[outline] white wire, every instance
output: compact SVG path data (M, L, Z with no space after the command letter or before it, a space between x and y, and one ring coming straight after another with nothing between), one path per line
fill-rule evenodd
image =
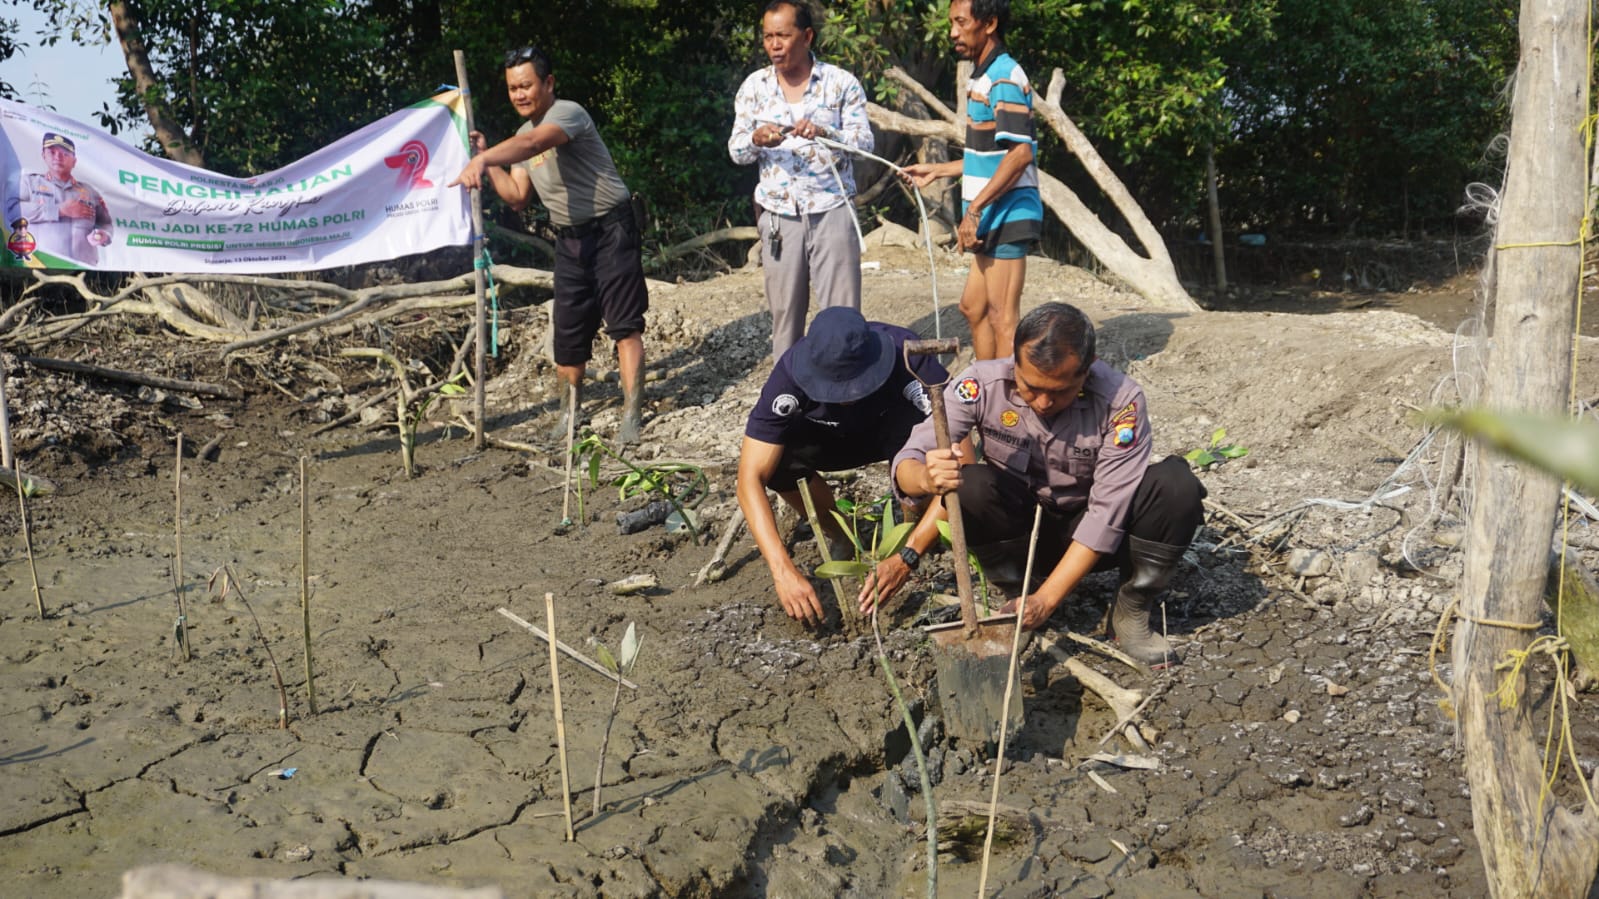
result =
M922 193L913 182L911 185L917 199L923 237L927 255L932 292L932 302L935 338L941 339L941 307L939 302L937 273L931 237L930 223ZM875 161L901 175L905 170L895 163L871 153L818 135L812 139L819 145L838 150ZM827 161L838 179L841 191L844 183L830 155ZM859 236L860 226L857 216L856 227ZM864 251L864 236L860 240Z

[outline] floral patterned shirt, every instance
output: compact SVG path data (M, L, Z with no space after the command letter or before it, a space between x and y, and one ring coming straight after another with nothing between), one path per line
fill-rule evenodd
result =
M798 120L782 92L774 67L768 65L746 77L735 98L735 123L727 145L733 162L743 165L759 162L759 179L754 200L765 210L786 215L823 212L849 202L855 191L851 154L791 136L773 148L756 147L752 141L754 130L761 124L794 125ZM823 137L869 152L875 145L868 118L864 91L856 78L843 69L817 60L812 56L812 71L800 105Z

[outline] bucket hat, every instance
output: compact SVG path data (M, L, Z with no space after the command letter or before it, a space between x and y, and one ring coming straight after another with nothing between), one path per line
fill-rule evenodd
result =
M804 338L790 352L790 370L794 379L811 398L820 402L841 403L855 402L871 394L887 381L895 363L894 341L887 335L872 329L857 310L847 307L828 307L817 314Z

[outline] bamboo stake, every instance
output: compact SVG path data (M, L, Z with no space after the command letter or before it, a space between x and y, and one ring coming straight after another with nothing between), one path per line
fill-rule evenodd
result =
M829 563L833 561L827 539L809 489L810 483L809 479L801 479L799 483L800 493L819 553L824 563ZM855 609L847 599L842 586L838 578L829 578L828 581L835 595L843 620L852 626L855 622Z
M14 461L9 420L9 412L5 390L5 380L3 368L0 368L0 467L13 468Z
M545 598L547 625L550 636L549 645L554 717L557 734L557 744L561 775L562 795L566 829L565 838L567 842L575 841L571 803L570 783L568 770L563 710L558 669L558 652L555 639L555 619L553 593L547 592Z
M1022 592L1018 604L1004 697L1001 708L1008 709L1018 677L1017 673L1022 633L1036 550L1036 544L1041 522L1042 505L1035 504L1035 514L1024 573ZM986 886L997 813L1001 778L1007 744L1008 716L1002 715L1000 719L1000 729L985 839L980 874L978 896L986 896Z
M570 504L572 480L573 449L575 433L575 424L578 413L578 386L574 383L567 386L569 400L565 447L565 481L562 512L562 527L570 526L572 522L570 515Z
M38 614L41 620L45 620L46 612L42 597L42 592L36 570L28 513L23 486L25 480L19 466L16 470L17 476L15 484L19 505L22 527ZM4 374L0 374L1 381Z
M181 481L182 473L183 443L183 433L177 434L174 478L175 492L175 546L174 585L178 614L175 629L178 647L184 662L192 660L192 653L187 631L185 600L183 594L185 581L182 550L182 526L183 514Z
M311 630L308 560L308 514L307 459L303 454L300 458L301 500L300 531L302 627L304 647L306 688L309 716L317 713Z
M470 192L473 238L475 306L474 333L476 338L474 392L474 450L484 450L486 323L486 299L485 240L481 188L472 188ZM457 48L454 52L456 75L464 109L464 120L468 134L475 129L472 97L468 83L465 53Z

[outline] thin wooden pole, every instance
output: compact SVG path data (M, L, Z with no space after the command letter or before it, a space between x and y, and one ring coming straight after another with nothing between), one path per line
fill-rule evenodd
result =
M475 294L475 327L474 428L474 448L481 451L484 447L486 344L486 260L481 188L472 188L470 198L473 228L473 247ZM469 134L475 130L475 116L468 80L464 50L454 50L454 59L458 84L462 98L466 128Z
M1018 667L1023 628L1022 624L1026 611L1038 536L1041 523L1042 506L1035 503L1035 514L1030 540L1021 596L1018 603L1007 677L1002 708L1009 708L1013 690L1018 681ZM1000 728L987 826L980 872L978 895L985 896L997 813L1001 778L1007 745L1009 716L1001 715Z
M558 752L561 775L562 797L566 831L565 840L570 842L575 840L571 802L570 784L567 760L564 718L558 670L558 653L557 649L553 593L546 592L545 597L547 628L550 638L550 665Z
M10 428L9 423L9 412L4 383L5 379L3 368L0 368L0 467L9 468L14 468L14 462Z
M38 614L41 620L45 619L46 613L34 558L28 512L24 489L25 479L19 467L16 471L15 484L21 518L22 532L24 538Z
M191 661L192 655L188 636L184 592L186 578L184 572L182 548L182 522L183 518L182 485L183 433L177 434L174 477L175 497L175 544L174 587L178 612L175 629L179 650L184 661Z
M308 557L308 492L307 459L303 454L300 458L301 502L300 530L302 627L304 649L305 671L308 714L317 714L311 629Z

